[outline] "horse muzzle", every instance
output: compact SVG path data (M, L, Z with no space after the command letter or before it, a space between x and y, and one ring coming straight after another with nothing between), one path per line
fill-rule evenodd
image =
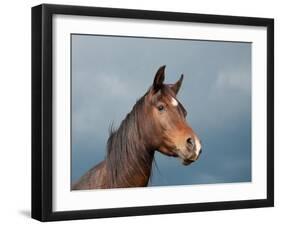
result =
M178 156L181 160L183 165L188 165L194 162L198 159L202 152L201 142L194 142L194 144L187 143L186 147L178 149L177 148L177 152L176 150Z

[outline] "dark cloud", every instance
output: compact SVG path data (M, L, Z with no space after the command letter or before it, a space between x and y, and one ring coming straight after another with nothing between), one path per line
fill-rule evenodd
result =
M156 160L159 170L154 169L151 185L167 185L242 182L251 181L251 44L247 43L216 42L204 41L152 39L72 35L72 42L72 180L76 180L91 167L103 159L105 155L105 147L108 136L108 128L113 121L116 127L131 109L137 99L143 95L152 82L154 74L160 65L166 64L166 82L175 82L183 72L185 77L179 98L188 111L188 120L203 142L203 153L199 161L187 167L182 165L178 159L170 158L157 153Z

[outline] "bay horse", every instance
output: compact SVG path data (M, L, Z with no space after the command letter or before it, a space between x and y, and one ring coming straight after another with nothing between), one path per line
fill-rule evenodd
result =
M186 120L187 112L176 96L181 86L183 79L183 74L175 84L164 84L165 70L165 65L158 69L154 79L153 84L148 90L136 103L121 123L117 130L111 130L109 138L107 142L107 154L104 160L92 168L87 172L72 186L72 190L106 188L144 187L149 183L155 151L158 151L168 156L179 157L185 166L197 160L201 152L201 142Z

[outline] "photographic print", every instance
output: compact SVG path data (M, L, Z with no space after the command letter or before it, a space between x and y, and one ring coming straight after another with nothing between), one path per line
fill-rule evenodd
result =
M165 186L244 182L251 182L251 42L241 42L148 38L136 37L71 34L72 117L72 190L158 186Z
M260 18L123 9L43 4L32 8L32 217L41 221L48 221L174 213L265 207L274 206L274 97L274 19Z

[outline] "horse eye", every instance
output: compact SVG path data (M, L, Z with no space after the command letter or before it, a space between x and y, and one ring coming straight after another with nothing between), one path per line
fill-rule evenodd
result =
M160 112L164 111L164 106L162 105L160 105L157 107Z

